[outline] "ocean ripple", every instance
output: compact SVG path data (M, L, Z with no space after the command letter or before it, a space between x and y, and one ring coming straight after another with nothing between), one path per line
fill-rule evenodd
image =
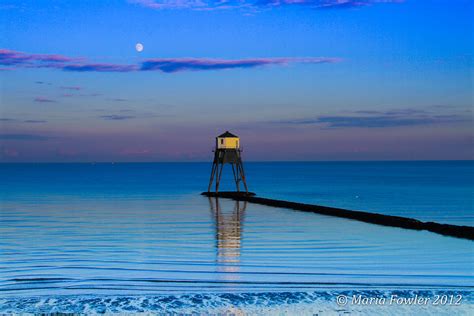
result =
M0 299L0 312L7 314L11 313L34 314L42 313L103 314L129 313L140 314L178 314L235 315L248 314L257 315L268 314L291 315L310 315L321 314L325 315L362 314L374 315L410 313L408 314L468 315L474 306L474 291L441 290L350 290L338 291L330 290L328 291L297 292L238 293L165 295L117 296L106 295L60 296L14 297ZM462 304L456 306L452 305L436 306L432 304L410 305L367 305L347 304L347 306L337 306L336 299L340 294L349 297L357 296L385 298L389 299L393 295L404 298L408 298L418 296L432 299L437 295L462 295Z

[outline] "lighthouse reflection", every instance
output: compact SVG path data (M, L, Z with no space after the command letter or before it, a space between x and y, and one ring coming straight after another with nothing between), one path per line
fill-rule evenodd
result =
M214 219L215 227L216 262L218 263L218 270L221 272L238 272L239 267L242 235L245 212L247 206L247 202L234 201L233 208L221 208L221 204L218 198L210 198L209 199L211 213Z

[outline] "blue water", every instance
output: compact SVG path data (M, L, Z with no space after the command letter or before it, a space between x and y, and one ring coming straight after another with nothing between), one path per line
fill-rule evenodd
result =
M473 307L474 245L471 241L437 235L429 232L385 227L344 219L221 199L208 199L198 194L206 188L211 165L202 163L171 164L0 164L0 313L46 313L50 312L103 313L141 312L286 314L311 315L316 313L429 314L469 314ZM250 189L262 196L405 216L434 221L466 225L473 225L472 199L474 166L472 162L347 162L341 163L249 163L245 165ZM359 295L389 297L394 294L409 298L416 294L432 298L438 295L462 296L461 305L385 306L336 305L337 295ZM231 189L231 181L224 181L222 189Z

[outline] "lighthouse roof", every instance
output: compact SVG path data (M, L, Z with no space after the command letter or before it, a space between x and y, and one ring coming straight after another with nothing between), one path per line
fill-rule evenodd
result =
M233 134L228 131L226 131L226 132L216 137L223 138L237 138L239 137Z

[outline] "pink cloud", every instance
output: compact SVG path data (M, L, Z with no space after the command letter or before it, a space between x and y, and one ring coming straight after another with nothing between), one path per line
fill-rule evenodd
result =
M219 0L136 0L129 0L130 3L137 4L143 7L157 10L174 9L182 9L202 11L217 10L242 9L255 10L275 7L298 6L303 6L312 9L338 9L362 7L380 3L400 3L404 0L256 0L252 1L240 0L229 0L225 1Z
M8 157L18 157L19 155L19 151L13 148L2 148L1 151L1 156Z
M312 58L262 58L246 59L228 60L218 59L196 58L181 58L169 59L165 58L149 59L143 62L140 70L147 71L156 70L168 73L171 73L183 71L194 71L217 70L241 68L252 68L270 65L287 65L291 63L306 63L311 64L334 63L341 61L337 58L314 57Z
M11 68L52 68L67 71L79 71L77 72L85 71L108 72L128 72L136 70L138 66L132 65L106 64L104 63L85 63L85 58L76 58L55 54L30 54L22 52L5 49L0 49L0 65L7 66ZM80 88L78 87L70 87L73 88Z
M30 54L22 52L5 49L0 49L0 65L8 66L12 66L35 67L58 67L58 64L62 64L66 63L77 62L83 60L80 58L73 58L56 54Z
M66 65L61 68L65 71L84 72L132 72L138 70L138 67L135 65L124 65L116 64L94 63L89 64L74 64Z
M124 149L120 151L120 155L127 156L142 156L151 154L153 152L149 149L137 149L127 148L129 149Z
M166 73L172 73L186 71L198 71L253 68L271 65L286 65L298 63L309 64L319 64L340 62L341 58L325 57L303 57L261 58L235 59L188 58L160 58L148 59L136 65L105 63L86 63L84 58L74 58L58 55L48 55L28 54L4 49L0 49L0 65L8 65L12 68L51 68L65 71L76 72L117 72L158 71ZM79 91L82 87L74 86L63 86L62 89ZM38 99L37 102L49 102Z

